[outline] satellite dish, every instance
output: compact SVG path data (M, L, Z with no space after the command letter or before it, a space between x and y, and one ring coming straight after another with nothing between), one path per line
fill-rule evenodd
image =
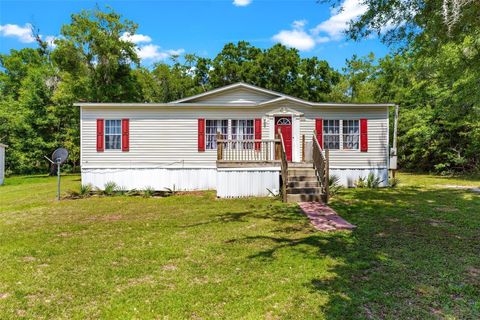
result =
M55 150L52 155L52 159L53 163L62 165L67 159L68 157L68 151L64 148L59 148Z

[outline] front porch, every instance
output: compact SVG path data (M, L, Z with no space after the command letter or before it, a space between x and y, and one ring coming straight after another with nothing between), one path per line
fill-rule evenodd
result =
M256 172L270 170L277 171L279 182L277 191L284 202L301 202L312 201L328 203L329 193L328 187L329 165L329 150L322 150L314 132L312 138L312 143L307 145L305 135L302 135L300 148L301 160L293 163L290 150L290 158L286 146L284 135L280 129L274 139L262 139L240 140L224 139L219 132L216 137L217 145L217 170L239 170ZM230 180L227 175L224 179L223 184L238 183L238 180ZM264 178L258 175L259 179Z

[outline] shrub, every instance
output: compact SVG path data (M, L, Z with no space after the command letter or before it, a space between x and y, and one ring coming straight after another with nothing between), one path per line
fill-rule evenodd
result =
M370 174L366 177L368 178L362 177L360 177L355 184L356 187L359 188L378 188L383 181L379 177L372 173L368 173Z
M367 188L378 188L379 186L383 181L383 180L379 179L381 178L372 173L369 173L369 174L366 181Z
M329 192L331 196L333 196L338 193L338 192L341 188L341 186L339 183L340 179L339 176L335 175L330 175L328 180L329 186Z
M148 186L147 188L146 186L146 188L142 190L142 196L145 198L149 198L153 196L155 192L154 188Z
M117 187L115 191L115 193L119 195L123 195L127 194L128 190L127 188L122 186L123 187Z
M362 177L359 177L357 181L355 182L355 186L358 188L365 188L366 186L366 178Z
M92 185L90 184L80 185L79 195L82 197L86 197L90 195L93 189Z
M116 183L114 182L107 182L104 186L103 194L109 196L115 195L114 194L118 187Z

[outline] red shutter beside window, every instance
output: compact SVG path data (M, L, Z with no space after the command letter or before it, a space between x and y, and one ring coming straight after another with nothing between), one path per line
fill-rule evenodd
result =
M200 119L202 118L198 119L198 151L201 152L205 151L205 119Z
M122 151L129 151L129 119L122 119Z
M368 150L368 132L367 119L360 119L360 151L363 152L367 152Z
M261 140L262 136L262 119L258 118L257 117L254 121L254 133L255 131L254 139L257 140ZM261 142L256 142L255 145L255 150L260 150L261 148Z
M97 135L96 148L97 152L103 152L104 150L104 119L97 119Z
M323 119L321 118L317 118L315 122L315 128L317 136L317 139L321 148L323 149Z

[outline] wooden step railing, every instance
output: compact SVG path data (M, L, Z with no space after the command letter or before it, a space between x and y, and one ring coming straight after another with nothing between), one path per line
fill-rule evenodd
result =
M217 133L217 160L220 161L243 162L268 162L280 159L280 139L242 140L223 139L221 134Z
M281 183L282 181L281 189L282 202L287 202L287 196L288 174L288 163L285 145L284 141L283 136L280 130L278 130L278 134L277 135L279 138L281 147L280 148L281 170Z
M322 194L322 200L326 203L328 203L329 197L329 150L323 150L318 141L316 131L314 131L312 142L312 153L313 163L316 174L317 180L320 186Z

